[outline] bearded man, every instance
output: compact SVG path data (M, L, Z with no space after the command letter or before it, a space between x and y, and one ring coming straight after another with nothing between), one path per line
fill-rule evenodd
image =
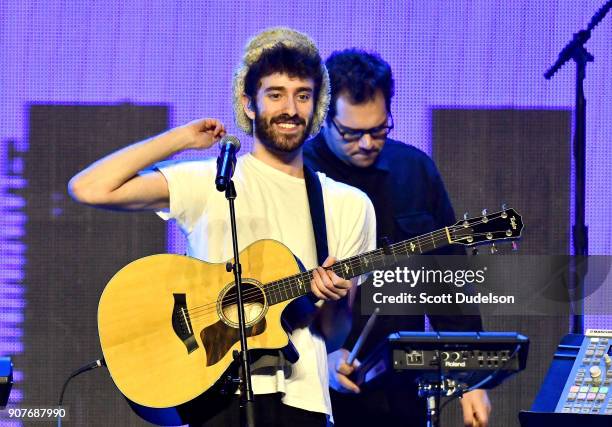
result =
M233 99L236 123L246 133L253 136L253 152L238 157L233 178L237 194L236 209L238 240L241 250L257 240L274 239L286 245L307 269L314 269L311 284L311 298L300 298L301 303L291 305L285 310L290 339L300 357L290 362L281 354L263 366L252 366L252 382L255 395L255 416L260 425L324 426L331 412L327 371L327 352L340 347L350 328L350 302L347 296L353 284L325 268L331 266L336 258L345 258L375 248L375 219L372 204L363 192L303 168L302 145L307 137L316 135L326 115L329 99L329 78L316 47L308 36L286 28L275 28L256 35L246 46L244 56L234 77ZM156 211L162 218L175 220L187 238L188 255L211 262L224 262L233 256L227 203L223 194L215 190L215 159L191 161L159 162L184 150L209 148L226 133L224 125L216 119L206 118L189 123L147 140L127 147L100 160L79 173L70 181L69 190L75 200L93 206L112 209ZM320 188L329 257L317 269L319 252L313 227L311 199L306 182L310 176ZM239 425L236 397L233 404L223 409L204 425Z

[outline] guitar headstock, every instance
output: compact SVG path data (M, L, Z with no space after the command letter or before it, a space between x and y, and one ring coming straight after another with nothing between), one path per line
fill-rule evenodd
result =
M464 219L448 227L451 243L472 246L506 240L516 240L520 238L523 227L522 217L513 208L506 208L502 210L491 214L484 211L482 216Z

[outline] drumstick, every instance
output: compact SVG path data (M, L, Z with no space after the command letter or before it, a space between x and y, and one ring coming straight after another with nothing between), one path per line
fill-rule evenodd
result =
M363 330L353 348L346 363L351 366L361 348L366 340L370 332L373 327L378 313L380 310L377 306L374 311L368 320Z

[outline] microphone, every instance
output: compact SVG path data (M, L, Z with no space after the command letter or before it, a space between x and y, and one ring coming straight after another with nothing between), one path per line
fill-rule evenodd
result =
M239 150L241 144L237 137L230 135L225 135L220 142L221 150L217 162L217 173L215 181L217 190L221 192L225 191L230 180L233 175L236 161L236 154Z

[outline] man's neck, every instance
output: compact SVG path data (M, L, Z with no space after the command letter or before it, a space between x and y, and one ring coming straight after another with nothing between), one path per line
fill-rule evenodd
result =
M284 152L271 149L263 144L255 137L253 146L252 155L259 160L280 171L294 177L300 178L304 178L303 167L303 162L302 149L301 147L292 152Z

